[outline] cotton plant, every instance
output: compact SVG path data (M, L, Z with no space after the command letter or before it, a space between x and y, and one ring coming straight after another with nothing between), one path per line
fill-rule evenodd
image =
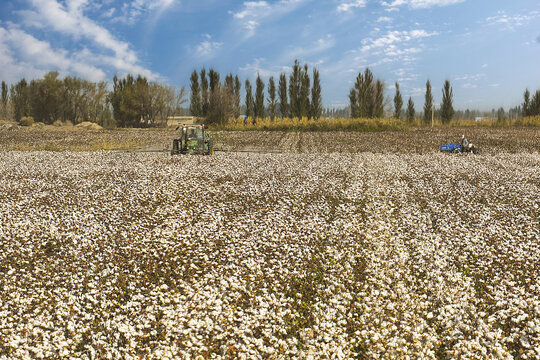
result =
M351 151L310 154L217 153L209 157L172 157L157 153L13 151L0 153L0 359L27 358L228 359L237 358L306 359L329 358L536 358L540 356L540 290L538 282L539 194L540 156L536 153L507 153L477 156L451 156L434 152L417 154L357 152L351 144ZM252 133L246 143L268 145L263 135ZM321 145L315 133L307 145L316 148Z

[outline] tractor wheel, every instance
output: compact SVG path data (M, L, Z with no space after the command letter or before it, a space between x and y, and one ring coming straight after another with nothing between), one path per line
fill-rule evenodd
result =
M179 140L174 138L171 153L171 155L175 155L179 153Z

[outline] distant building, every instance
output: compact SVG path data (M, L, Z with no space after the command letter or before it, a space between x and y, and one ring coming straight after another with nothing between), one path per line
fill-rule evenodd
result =
M169 116L167 119L167 127L174 127L184 125L184 124L189 125L194 124L197 122L197 118L193 116Z
M477 116L476 118L475 116L475 121L481 121L482 119L482 117L481 116Z

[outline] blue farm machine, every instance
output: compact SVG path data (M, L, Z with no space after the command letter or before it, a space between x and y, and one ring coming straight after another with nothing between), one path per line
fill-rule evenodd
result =
M478 152L478 148L474 145L469 143L468 145L464 147L460 144L446 143L444 143L440 145L440 151L442 152L455 153L470 153L477 154Z

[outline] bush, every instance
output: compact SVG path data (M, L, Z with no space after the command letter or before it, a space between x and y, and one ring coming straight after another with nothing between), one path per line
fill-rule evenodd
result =
M252 118L248 117L244 124L244 119L240 118L229 118L228 122L223 128L226 130L253 130L288 131L354 131L365 132L388 131L406 131L410 129L410 125L402 121L391 118L378 118L374 119L360 118L349 119L347 118L338 118L334 119L322 118L318 120L309 119L305 117L299 118L277 118L273 121L268 117L262 119L258 117L254 124Z
M21 118L20 123L21 126L32 126L34 122L34 121L33 117L27 116Z

